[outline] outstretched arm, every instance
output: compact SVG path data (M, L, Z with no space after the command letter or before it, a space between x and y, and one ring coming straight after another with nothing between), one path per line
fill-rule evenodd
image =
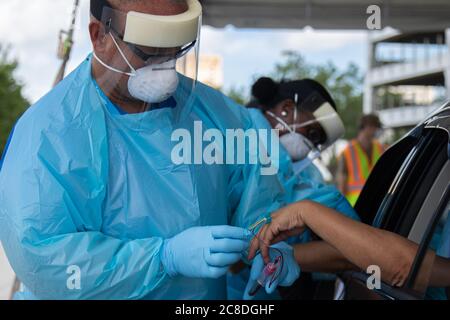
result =
M418 249L416 244L396 234L369 226L350 219L333 210L313 202L303 201L284 208L273 214L273 222L261 229L259 236L260 240L254 239L250 252L250 259L260 246L263 256L267 259L267 251L268 245L282 240L293 235L301 233L307 227L339 251L351 263L364 270L371 265L378 265L382 271L383 280L395 286L400 286L404 284L408 276ZM448 286L450 283L446 282L444 276L432 281L441 286ZM449 269L449 260L441 261L441 268Z

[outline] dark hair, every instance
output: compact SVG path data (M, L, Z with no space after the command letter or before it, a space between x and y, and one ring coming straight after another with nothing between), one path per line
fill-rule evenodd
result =
M363 130L367 127L371 126L379 128L383 127L382 126L382 124L379 118L376 114L368 114L361 117L359 125L359 129L360 131Z
M335 110L337 105L327 90L318 82L311 79L307 79L292 81L283 81L279 83L268 77L262 77L256 81L256 82L252 87L252 94L253 98L252 107L256 101L260 108L266 111L275 108L278 103L288 99L294 99L296 93L298 94L300 99L300 103L314 93L318 93L325 100L330 103Z
M263 77L258 79L252 87L252 92L253 100L252 98L253 104L257 104L261 108L265 110L269 110L273 108L280 102L284 100L279 94L280 88L280 84L276 82L272 79L267 77Z
M261 107L258 101L254 99L250 100L246 105L245 104L246 108L260 109Z

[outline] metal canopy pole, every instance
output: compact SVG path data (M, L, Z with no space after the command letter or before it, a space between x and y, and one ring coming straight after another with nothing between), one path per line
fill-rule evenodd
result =
M67 64L70 58L70 55L74 44L73 39L74 32L79 4L79 0L75 0L74 6L72 14L72 20L71 25L68 31L61 30L59 36L59 40L58 57L62 62L61 66L55 80L54 85L55 86L61 81L62 81L64 77Z

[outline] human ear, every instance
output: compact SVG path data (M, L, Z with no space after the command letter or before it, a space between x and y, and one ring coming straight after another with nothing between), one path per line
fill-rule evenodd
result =
M107 39L105 31L105 29L101 23L94 21L89 24L89 31L92 44L95 52L97 53L101 53L105 52L107 45Z

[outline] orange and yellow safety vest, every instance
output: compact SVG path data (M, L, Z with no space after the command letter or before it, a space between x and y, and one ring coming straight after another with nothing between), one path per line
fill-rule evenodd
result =
M368 156L357 140L352 140L343 152L348 172L347 183L347 192L345 196L353 207L356 203L358 198L372 170L384 151L384 146L374 139L372 151L372 157L369 162Z

